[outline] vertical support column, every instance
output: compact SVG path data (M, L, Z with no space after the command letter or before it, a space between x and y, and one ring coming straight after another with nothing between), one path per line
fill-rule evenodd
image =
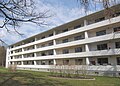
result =
M55 46L56 44L56 40L54 38L53 43ZM56 34L55 29L53 32L53 36L57 35Z
M37 49L37 45L34 45L34 49ZM36 53L34 53L34 57L36 57Z
M8 68L9 64L9 49L7 47L6 59L6 68Z
M89 52L89 48L88 44L85 44L85 48L86 52ZM90 64L89 59L90 58L86 57L86 65L89 65ZM89 32L85 31L85 39L89 38L88 37L88 33Z
M89 65L90 63L89 59L90 58L86 57L86 65Z
M21 61L21 65L24 65L23 62L24 61Z
M53 43L53 45L56 45L56 40L54 38ZM56 51L57 50L53 49L54 55L56 55ZM54 37L56 33L54 29L53 34Z
M89 52L89 48L88 44L85 44L85 48L86 52Z
M36 53L34 53L34 57L36 57Z
M53 52L55 56L56 54L56 50L54 48Z
M56 44L56 40L54 38L53 43L55 46Z
M54 65L56 65L56 60L54 58L53 61ZM53 53L54 51L54 55L56 55L56 50L54 48Z
M85 44L85 49L87 53L89 51L89 47L88 44ZM89 38L88 37L88 32L86 31L84 32L85 36L85 39Z
M53 33L54 37L56 35L56 31L54 29ZM53 64L56 65L56 61L57 60L53 59ZM56 40L54 38L53 43L55 46L56 44ZM57 54L56 51L56 49L53 50L55 56Z
M22 52L24 52L24 49L22 47Z
M37 49L37 45L34 45L34 49Z
M37 61L34 61L34 65L37 65L36 62Z
M24 57L22 53L22 55L22 60Z
M12 64L13 65L16 63L13 61Z
M54 65L56 65L56 60L54 58L53 61Z
M88 38L88 32L87 31L83 32L85 33L85 38Z

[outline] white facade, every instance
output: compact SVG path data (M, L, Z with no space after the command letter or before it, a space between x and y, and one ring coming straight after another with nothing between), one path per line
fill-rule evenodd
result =
M74 65L76 66L87 65L89 66L88 70L101 71L105 71L120 72L120 5L118 5L111 8L115 10L115 12L112 17L113 18L109 19L104 15L104 11L101 11L84 17L65 24L54 28L45 32L36 35L32 37L26 39L14 44L10 45L7 50L6 65L6 67L13 64L17 65L18 68L35 69L47 69L51 68L55 65Z

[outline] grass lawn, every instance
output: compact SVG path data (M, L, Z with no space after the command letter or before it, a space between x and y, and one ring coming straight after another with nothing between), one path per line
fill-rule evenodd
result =
M11 72L4 68L0 68L0 86L120 86L120 78L108 77L100 77L96 76L95 79L97 80L79 80L67 79L53 78L49 77L49 73L43 72L28 71L24 71L18 70L15 72Z

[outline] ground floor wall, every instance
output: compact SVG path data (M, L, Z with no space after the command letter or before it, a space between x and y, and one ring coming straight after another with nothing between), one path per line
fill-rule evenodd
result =
M45 60L29 61L30 60L26 61L18 61L20 62L14 61L9 61L10 65L16 65L17 69L27 70L42 71L50 72L50 70L56 70L60 71L65 69L66 70L70 70L74 71L78 70L80 71L84 70L88 72L91 75L104 75L115 76L113 75L119 76L120 74L120 56L116 56L115 55L111 56L107 56L91 57L82 57L84 58L79 57L75 58L74 57L72 58L53 59ZM20 64L17 64L18 63Z
M24 70L40 71L49 72L57 72L55 73L59 72L58 73L64 72L62 73L68 73L68 70L70 74L75 74L77 70L77 73L82 74L83 74L84 71L86 74L87 75L92 75L105 76L109 76L120 77L120 66L86 66L88 65L75 66L71 65L73 66L62 66L64 65L59 66L61 65L55 66L45 65L47 66L17 66L17 69Z

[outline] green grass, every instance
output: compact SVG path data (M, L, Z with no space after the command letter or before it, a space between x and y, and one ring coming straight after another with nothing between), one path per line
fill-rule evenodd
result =
M43 72L27 71L18 70L15 72L11 72L4 68L0 68L0 86L120 86L120 78L110 77L99 77L97 76L93 77L97 80L79 80L67 79L53 78L49 77L49 73Z

